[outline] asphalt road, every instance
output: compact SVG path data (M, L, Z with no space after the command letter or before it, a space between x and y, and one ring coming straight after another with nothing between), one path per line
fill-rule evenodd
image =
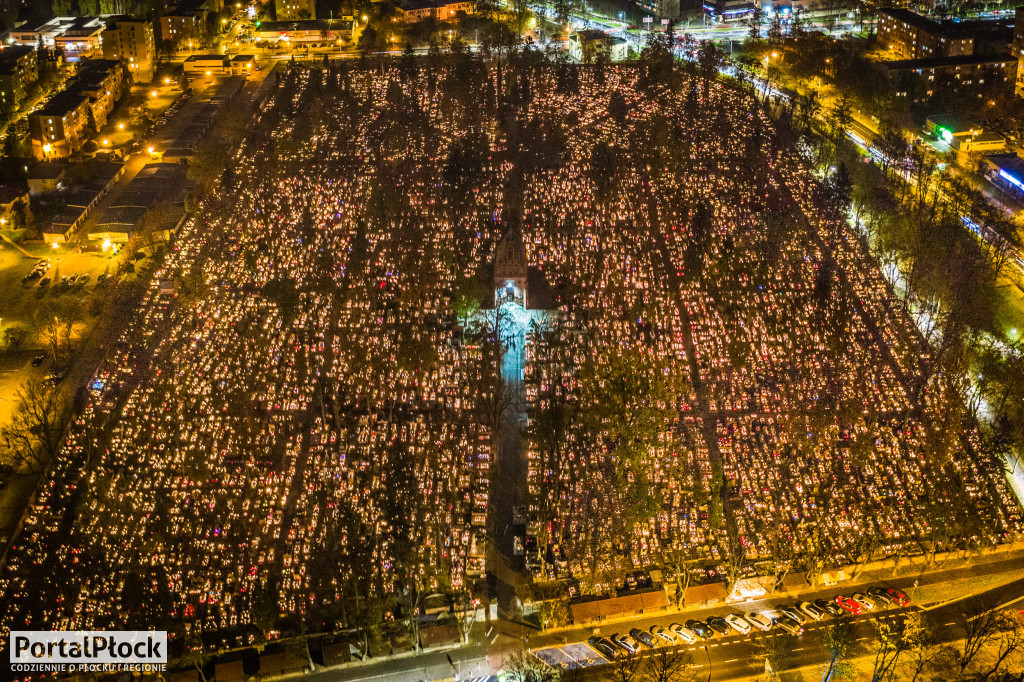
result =
M826 657L823 633L833 619L827 617L822 622L807 624L802 635L795 637L773 632L717 638L708 642L706 650L703 644L683 647L693 656L695 667L710 672L709 680L729 680L756 674L764 670L763 660L759 656L759 642L765 638L781 638L783 645L789 649L787 669L824 664ZM922 610L912 605L906 609L889 609L847 619L853 624L853 635L856 641L852 657L868 654L877 632L875 622L882 619L900 620L905 612ZM925 612L925 617L939 635L942 642L956 641L962 637L963 631L957 624L963 605L959 601ZM997 606L1024 599L1024 577L1013 582L985 593ZM610 665L590 667L581 672L580 679L601 679L607 677Z
M512 635L501 635L491 644L389 659L364 665L317 672L309 676L319 682L361 680L389 680L411 682L449 678L468 680L497 670L504 655L524 647L523 639L514 637L514 629ZM759 640L764 637L780 637L782 642L789 644L789 668L813 665L823 662L822 633L830 618L818 623L808 623L802 636L793 637L780 633L737 635L715 638L704 644L683 647L693 656L695 668L711 672L711 680L727 680L745 677L764 671L759 654ZM597 628L584 627L552 633L531 632L528 644L531 650L583 641L596 632L604 636L638 627L648 629L655 624L665 626L691 618L705 619L709 616L749 610L772 611L781 605L794 603L795 599L775 597L688 613L642 617ZM999 605L1024 597L1024 571L1019 555L975 567L956 568L915 578L911 576L892 580L888 584L912 593L915 580L921 585L937 584L954 579L1016 570L1022 575L1017 580L984 593ZM907 609L889 609L850 618L858 645L853 655L866 653L876 632L873 622L881 618L900 618L905 611L922 609L913 605ZM925 612L945 641L954 641L962 635L955 623L962 605L956 602ZM845 587L826 589L803 595L799 599L832 598L835 594L857 591ZM596 666L580 671L580 679L607 679L609 666ZM502 624L504 632L511 630L507 624Z

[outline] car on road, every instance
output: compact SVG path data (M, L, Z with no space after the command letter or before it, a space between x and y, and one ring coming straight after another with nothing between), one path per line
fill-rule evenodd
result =
M778 609L782 615L788 617L797 622L801 626L806 623L807 617L795 606L783 606Z
M825 616L825 612L813 604L805 601L797 604L798 609L804 614L812 618L816 621L822 620Z
M775 625L791 635L800 635L803 631L802 624L786 615L783 615L774 621Z
M679 623L673 623L669 629L685 642L689 644L692 644L698 641L698 637L694 631Z
M641 644L652 649L656 647L656 643L654 637L649 633L638 628L632 628L629 633L630 636Z
M64 377L63 373L55 372L50 372L44 377L44 381L52 385L56 385L63 381Z
M595 636L588 639L588 644L597 651L610 660L614 660L618 654L616 647L608 640L604 638Z
M8 485L10 480L6 479L0 479L0 490L1 490L5 489Z
M862 608L873 611L876 610L877 606L876 602L868 596L862 593L854 593L851 597L854 601L861 605Z
M910 602L910 598L901 590L894 588L886 588L886 592L893 598L893 601L901 607L909 606Z
M753 611L749 611L744 614L745 619L754 626L763 631L769 631L772 627L772 620L764 614Z
M31 362L31 367L39 367L45 360L45 355L40 354L34 357Z
M650 633L657 638L669 644L677 644L677 636L672 632L660 626L655 625L650 628Z
M685 626L703 639L710 639L714 636L714 632L708 625L701 621L692 619L686 621Z
M732 630L727 621L723 618L719 616L713 616L706 619L706 624L714 631L722 635L726 635L731 634Z
M824 611L837 618L845 615L845 611L834 602L820 598L815 600L814 604Z
M631 637L628 635L620 635L616 633L611 635L611 641L619 647L629 653L637 653L641 646Z
M853 615L858 615L862 613L863 609L857 601L843 595L839 595L835 598L835 602L844 610Z
M868 593L872 599L881 605L886 606L890 605L894 601L891 595L883 588L877 587L869 590Z
M748 634L751 630L751 625L744 617L737 614L729 614L725 616L725 621L736 631L741 634Z

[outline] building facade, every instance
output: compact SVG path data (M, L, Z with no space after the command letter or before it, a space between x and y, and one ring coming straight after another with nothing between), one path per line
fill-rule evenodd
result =
M167 10L160 18L160 40L165 49L193 49L201 47L205 43L207 36L207 11L204 6L184 5L178 5Z
M316 19L315 0L275 0L275 15L277 21L303 20Z
M891 52L900 59L922 59L970 55L974 53L974 39L970 34L951 28L905 9L895 8L878 9L877 34L878 44Z
M91 109L88 96L75 91L63 91L50 100L46 106L28 116L29 130L33 154L37 160L46 161L68 158L82 147L88 136Z
M1003 96L1012 93L1017 76L1017 59L1010 55L967 55L927 59L902 60L883 63L889 77L895 84L898 96L909 98L914 101L921 101L939 93L981 98Z
M123 60L135 82L149 82L153 79L156 51L154 28L151 22L129 16L117 16L109 20L102 35L104 58L108 60Z
M107 119L130 86L130 82L124 63L118 60L89 60L81 63L76 79L68 88L90 97L89 101L96 127L100 128L106 125Z
M24 101L28 87L38 79L38 68L36 51L33 47L18 45L12 45L0 51L0 111L13 111Z
M446 0L405 0L397 9L399 19L406 23L412 23L431 18L440 21L445 21L455 18L458 12L463 12L469 15L474 14L474 3L465 1L450 2Z

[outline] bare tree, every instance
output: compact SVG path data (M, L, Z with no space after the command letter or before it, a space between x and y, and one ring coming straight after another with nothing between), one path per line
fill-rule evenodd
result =
M990 680L999 673L1022 669L1024 653L1024 620L1020 613L1010 610L997 613L998 647L991 662L991 666L981 673L979 680ZM1007 663L1012 661L1012 665L1003 668Z
M25 468L31 473L39 473L49 459L55 456L60 446L64 428L70 417L70 397L57 386L35 378L30 378L16 391L13 402L14 407L10 423L2 431L14 453L11 464L17 468Z
M692 655L688 652L680 648L658 649L646 658L646 669L643 675L644 682L696 682L698 675Z
M776 634L762 634L755 641L759 656L764 663L769 682L777 682L780 678L782 673L788 669L791 655L791 640L787 637Z
M965 601L964 607L954 621L963 630L964 635L957 653L958 660L956 666L961 677L963 677L977 657L981 650L994 642L1000 636L1003 617L1001 613L996 610L990 600L980 597L975 597Z
M560 678L559 672L528 652L522 651L517 651L506 656L502 662L502 668L503 678L515 682L557 682Z
M828 659L822 677L822 682L828 682L834 679L848 677L851 670L849 659L850 652L854 644L854 639L850 624L845 621L838 621L826 627L823 633L823 644L828 654Z
M610 678L616 682L633 682L633 680L640 680L645 667L645 659L638 654L629 654L616 658L612 663L612 668L610 674Z
M923 613L919 612L909 612L903 619L903 637L906 647L900 668L901 672L899 679L914 682L925 678L929 671L938 669L949 668L952 662L944 666L941 662L952 658L953 652L950 647L940 642Z
M872 622L877 631L877 639L873 663L872 682L880 682L893 678L898 660L907 647L907 642L904 637L904 627L902 622L897 623L884 619L877 619Z

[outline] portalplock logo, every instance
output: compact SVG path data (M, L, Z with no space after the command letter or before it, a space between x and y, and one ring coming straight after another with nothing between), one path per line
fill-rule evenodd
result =
M112 671L155 672L165 670L167 661L166 631L11 631L9 639L9 651L11 672L97 672Z

